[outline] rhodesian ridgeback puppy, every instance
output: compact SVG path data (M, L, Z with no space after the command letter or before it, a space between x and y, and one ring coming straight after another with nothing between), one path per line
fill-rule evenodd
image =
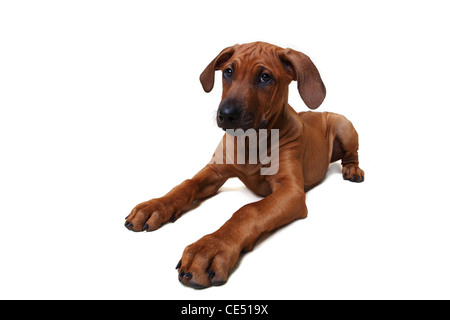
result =
M207 93L213 89L216 69L223 72L223 96L217 112L217 125L226 131L221 146L234 137L227 132L232 129L252 130L256 132L267 130L266 140L275 132L278 136L277 147L276 171L265 175L261 174L261 169L269 165L258 158L257 163L249 163L247 156L242 164L227 160L230 155L223 151L227 161L212 161L191 179L186 180L162 197L144 202L136 206L126 219L125 226L132 231L154 231L168 221L174 221L194 202L214 195L229 178L237 177L251 190L264 199L241 207L219 230L186 247L177 266L179 281L190 287L201 288L224 284L227 280L230 270L236 263L241 253L251 250L261 236L293 221L307 217L307 208L305 202L305 192L321 182L331 162L342 160L342 173L345 180L362 183L365 173L359 168L358 155L358 136L351 122L341 115L327 112L296 112L288 103L288 86L291 81L297 81L300 96L310 109L318 108L325 98L326 90L317 69L308 56L292 49L284 49L264 42L256 42L226 48L209 64L199 78L204 89ZM274 142L266 141L274 152Z

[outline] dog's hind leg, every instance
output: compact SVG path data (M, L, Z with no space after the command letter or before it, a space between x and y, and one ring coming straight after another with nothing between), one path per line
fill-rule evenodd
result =
M350 121L340 114L328 113L327 121L330 132L334 138L333 140L332 153L330 163L338 160L342 160L342 173L344 179L354 182L364 182L364 171L359 168L358 151L359 144L358 143L358 134Z

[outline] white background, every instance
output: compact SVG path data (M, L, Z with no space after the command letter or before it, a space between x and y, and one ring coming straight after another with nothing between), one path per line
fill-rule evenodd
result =
M450 298L450 212L448 202L449 161L449 18L445 1L316 1L228 1L1 1L0 10L0 298L83 299L377 299ZM185 246L218 229L239 207L259 199L234 180L226 184L219 194L177 220L152 233L133 233L123 228L124 218L137 203L163 195L183 180L191 177L208 162L222 134L213 119L221 96L220 80L210 94L204 93L197 78L205 67L226 46L260 40L303 51L316 63L327 89L327 98L318 110L342 113L353 122L360 135L360 162L367 179L361 185L342 180L338 163L332 165L324 182L307 194L308 218L278 230L241 259L226 285L198 291L180 285L175 268ZM293 82L289 102L298 111L306 110Z

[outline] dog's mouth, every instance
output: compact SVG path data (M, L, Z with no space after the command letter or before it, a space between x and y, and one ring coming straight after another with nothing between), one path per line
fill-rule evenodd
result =
M253 129L257 130L266 128L267 124L266 120L263 119L255 122L255 118L252 114L248 114L244 116L239 121L233 122L232 123L228 122L221 121L218 114L217 119L217 123L218 127L225 131L228 130L236 130L241 129L245 131L249 129Z
M249 129L253 128L253 123L241 123L237 124L233 124L223 125L220 124L218 125L222 130L226 131L227 130L236 130L241 129L245 131Z

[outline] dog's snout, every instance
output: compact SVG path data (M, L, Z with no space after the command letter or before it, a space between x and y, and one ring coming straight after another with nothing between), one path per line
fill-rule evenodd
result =
M226 104L221 107L220 108L218 114L218 120L219 124L233 124L237 122L239 118L240 114L240 108L239 108L233 104Z

